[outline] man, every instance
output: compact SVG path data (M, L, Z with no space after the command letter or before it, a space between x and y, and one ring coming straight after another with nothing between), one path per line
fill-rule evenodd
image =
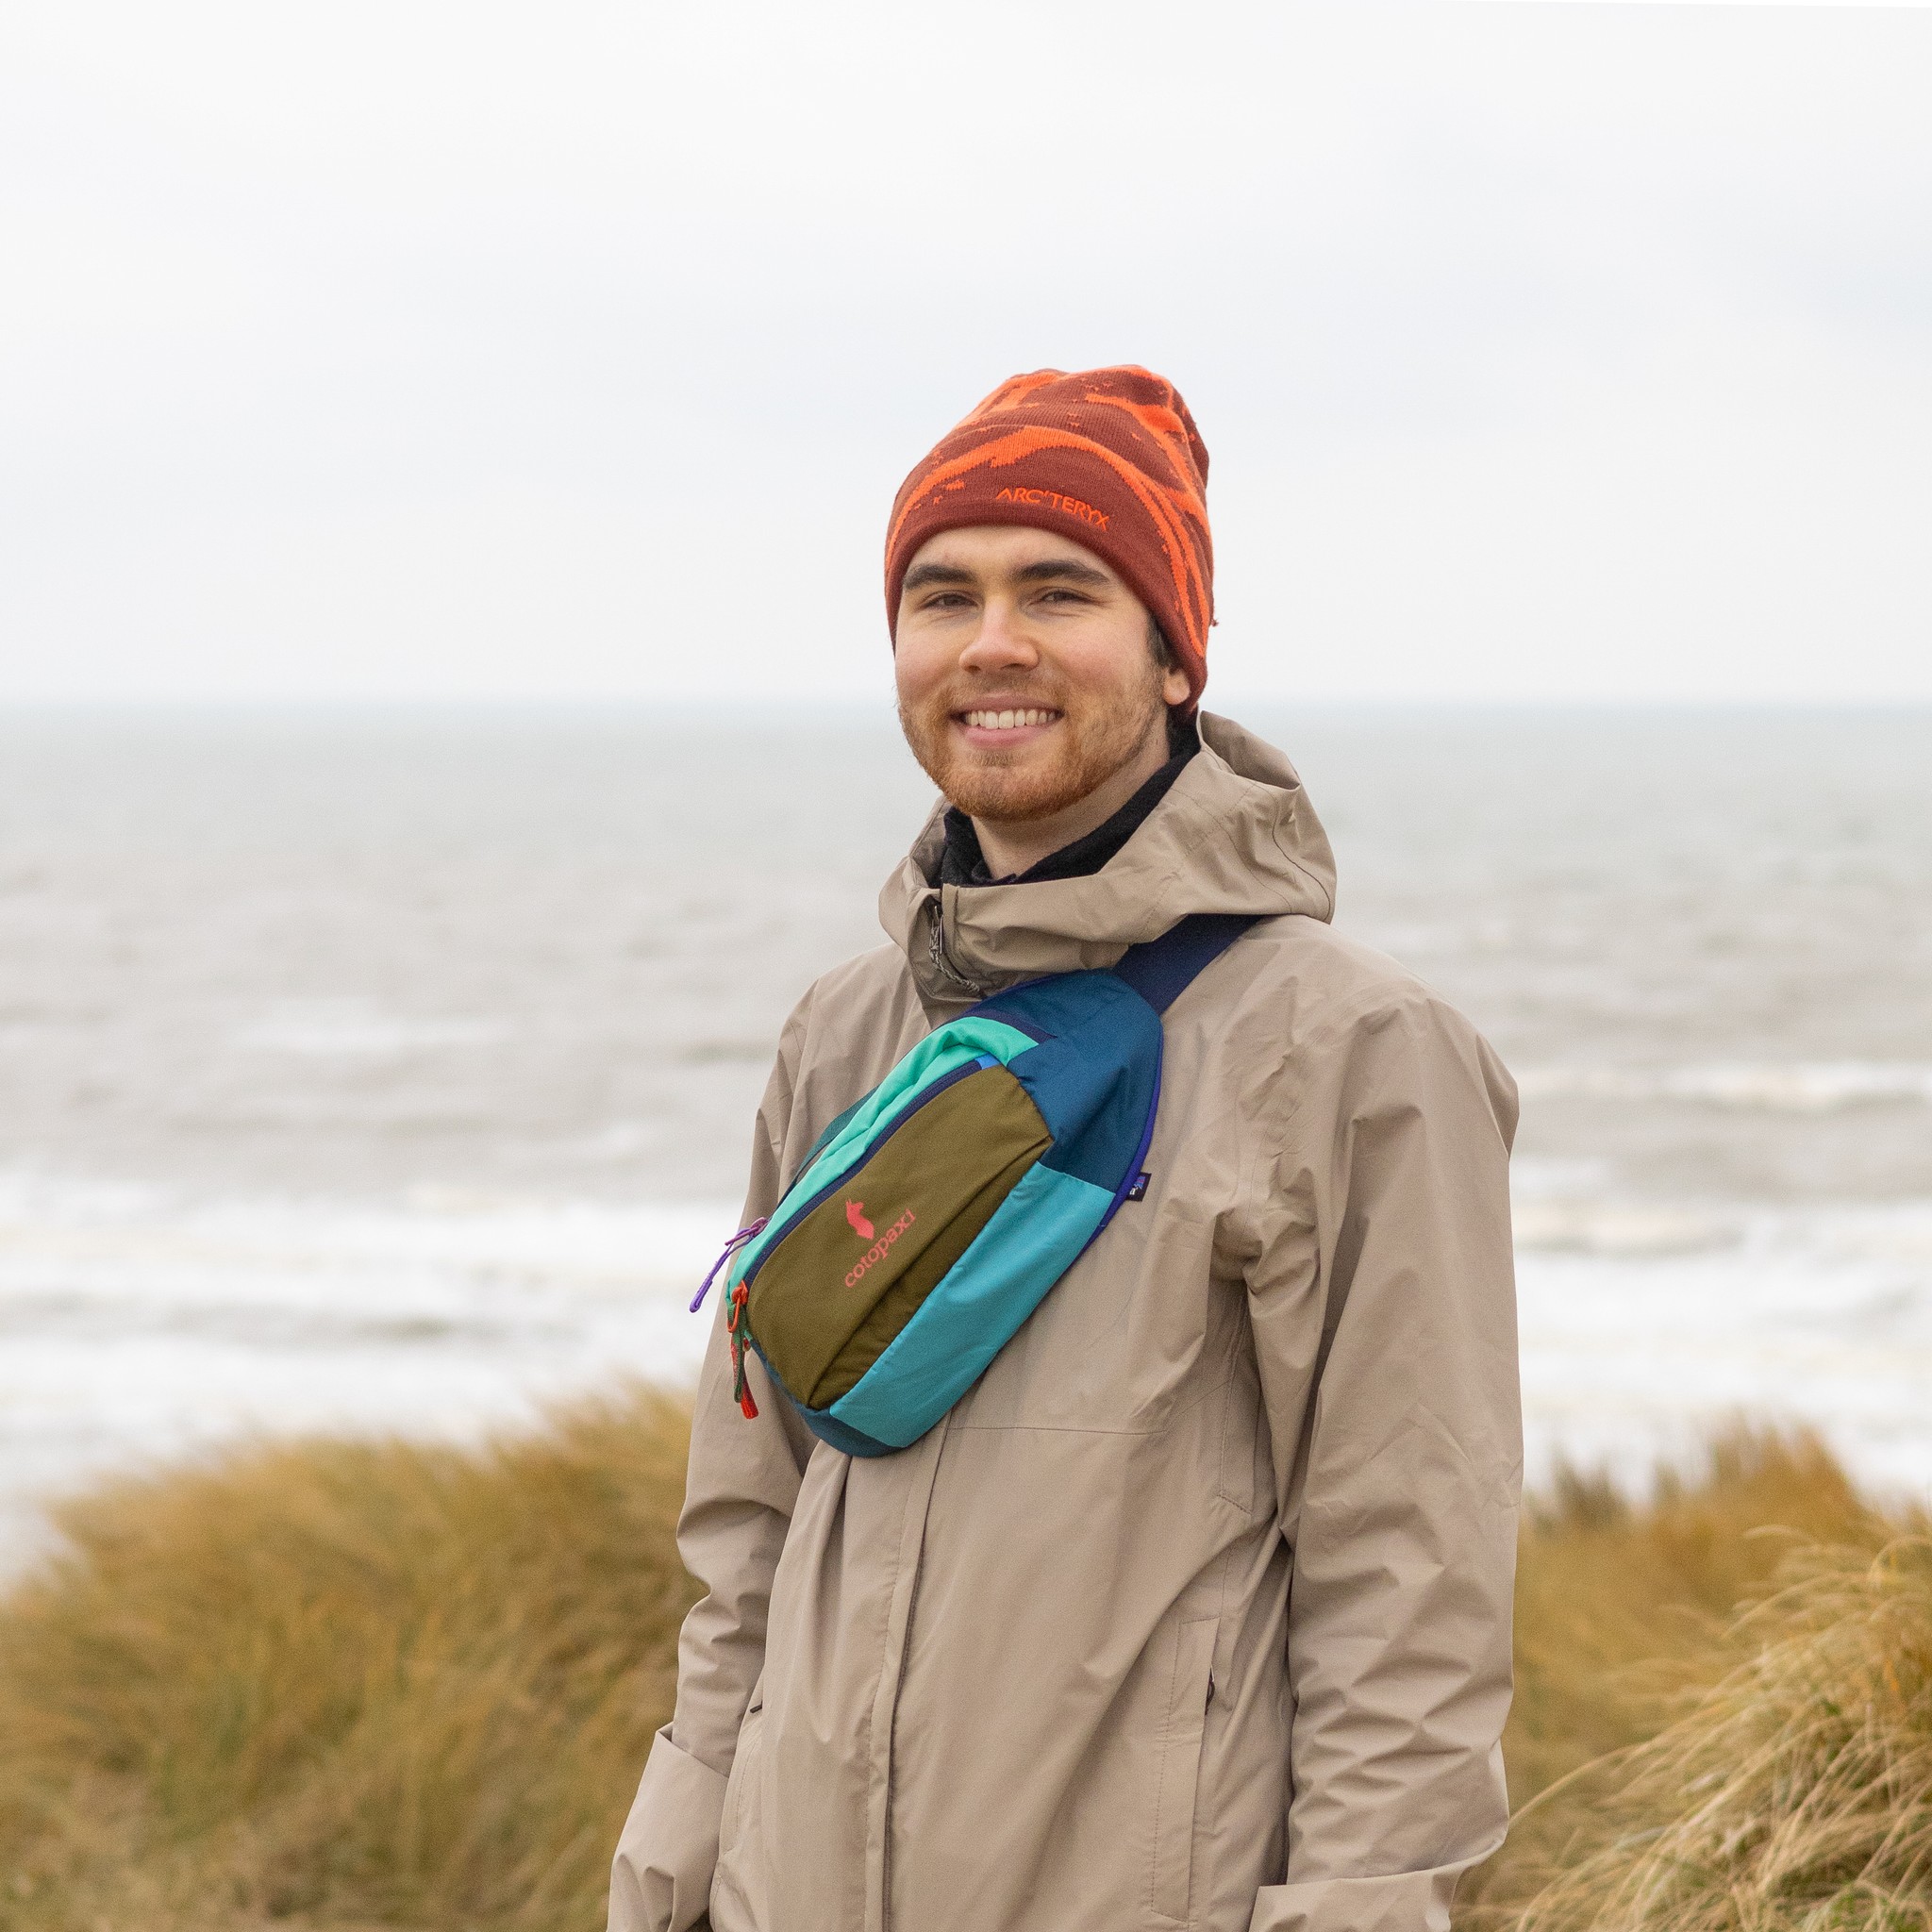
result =
M655 1742L613 1868L613 1932L1414 1932L1445 1927L1456 1877L1500 1842L1519 1440L1506 1160L1516 1110L1509 1076L1467 1024L1398 966L1333 932L1330 847L1288 760L1227 721L1197 715L1212 608L1205 448L1177 392L1142 369L1019 376L980 405L912 472L894 505L885 565L901 714L908 742L945 797L880 900L890 943L824 975L787 1024L757 1131L748 1217L768 1213L823 1131L933 1025L1018 978L1106 965L1196 911L1262 915L1166 1012L1164 1083L1142 1199L1124 1207L937 1428L904 1452L858 1460L815 1441L753 1357L754 1419L740 1411L722 1333L714 1330L698 1393L681 1551L708 1592L683 1626L675 1717Z

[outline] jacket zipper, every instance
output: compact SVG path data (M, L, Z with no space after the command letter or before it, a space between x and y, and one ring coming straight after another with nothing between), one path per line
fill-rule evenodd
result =
M923 1582L927 1532L923 1515L913 1578L895 1671L892 1708L888 1730L888 1763L881 1843L880 1932L891 1932L892 1915L891 1885L896 1775L896 1732L899 1698L902 1692ZM939 1464L946 1445L949 1418L944 1419L926 1487L927 1510L937 1483Z
M931 903L931 920L929 933L929 951L930 962L935 972L951 980L977 999L986 997L989 988L961 973L952 962L944 941L942 899L937 892Z

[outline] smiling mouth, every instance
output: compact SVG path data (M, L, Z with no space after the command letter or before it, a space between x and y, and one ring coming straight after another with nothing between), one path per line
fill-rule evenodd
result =
M1014 708L1002 709L975 708L955 714L958 721L969 727L986 730L1008 731L1048 724L1058 721L1063 714L1057 709L1039 708Z

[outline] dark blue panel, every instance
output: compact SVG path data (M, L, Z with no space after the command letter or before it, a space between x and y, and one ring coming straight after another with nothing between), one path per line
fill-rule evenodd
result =
M975 1009L1002 1020L1045 1043L1103 1015L1116 1020L1121 1026L1138 1029L1134 1037L1158 1036L1158 1020L1144 1001L1111 972L1094 971L1058 974L1024 983L1010 989Z
M1047 1037L1008 1062L1008 1070L1028 1091L1056 1141L1042 1164L1114 1192L1141 1142L1158 1089L1162 1036L1159 1020L1147 1004L1110 973L1091 972L1045 978L1003 994Z
M1148 1117L1158 1093L1161 1044L1158 1032L1152 1043L1123 1055L1098 1025L1087 1033L1059 1039L1015 1059L1009 1069L1022 1082L1051 1126L1057 1127L1055 1144L1042 1157L1042 1163L1114 1193L1143 1141Z
M975 1009L1029 1034L1040 1043L1012 1058L1008 1070L1025 1086L1056 1141L1041 1163L1114 1191L1129 1180L1128 1168L1144 1149L1158 1091L1162 1032L1159 1015L1194 976L1257 922L1253 916L1202 914L1185 918L1161 938L1129 949L1113 969L1050 975L1008 989Z
M896 1453L894 1446L880 1442L870 1436L832 1417L828 1411L818 1411L801 1408L799 1412L808 1426L817 1436L841 1452L862 1457L874 1457Z
M1025 982L996 994L971 1009L974 1014L997 1020L1038 1041L1048 1036L1050 1029L1043 1026L1041 1017L1029 1008L1025 996L1039 987L1056 983L1050 979Z

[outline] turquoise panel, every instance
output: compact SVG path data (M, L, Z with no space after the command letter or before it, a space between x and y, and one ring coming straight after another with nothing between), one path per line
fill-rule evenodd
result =
M1080 1254L1113 1206L1110 1191L1038 1163L1017 1184L979 1234L858 1384L825 1411L834 1419L883 1443L901 1448L922 1437L958 1400Z
M947 1023L910 1049L853 1114L841 1129L792 1184L772 1216L767 1229L740 1252L726 1276L726 1294L748 1272L766 1249L786 1232L790 1209L837 1180L858 1163L875 1131L921 1088L985 1054L1003 1064L1038 1044L1035 1037L999 1021L970 1014Z

